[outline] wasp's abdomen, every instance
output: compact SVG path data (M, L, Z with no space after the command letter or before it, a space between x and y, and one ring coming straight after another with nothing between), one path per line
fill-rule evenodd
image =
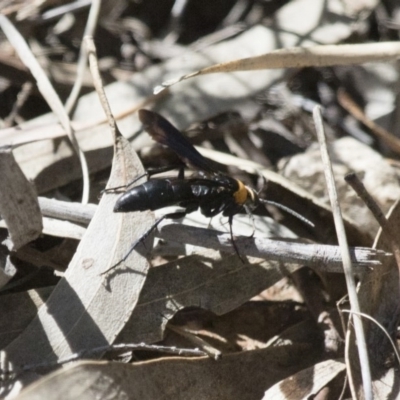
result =
M200 189L200 185L191 185L188 180L160 179L154 179L135 187L123 194L117 201L114 208L114 212L126 212L150 210L155 210L170 206L196 202L207 192L208 188Z

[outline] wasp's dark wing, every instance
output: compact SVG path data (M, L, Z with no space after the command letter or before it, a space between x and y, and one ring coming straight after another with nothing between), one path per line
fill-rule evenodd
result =
M155 141L168 147L176 153L182 160L186 164L203 171L212 174L218 174L218 171L209 163L207 159L200 154L182 133L163 117L157 113L144 109L138 111L140 121L141 121L145 129Z

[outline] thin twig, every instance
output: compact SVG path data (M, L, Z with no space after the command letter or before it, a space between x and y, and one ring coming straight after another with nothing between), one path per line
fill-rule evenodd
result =
M97 205L93 204L87 204L83 205L79 203L68 202L42 197L38 198L40 208L43 216L54 218L58 219L82 224L87 226L90 222L94 215L97 209Z
M29 81L28 81L23 84L21 89L17 96L17 99L11 110L10 114L4 119L4 128L9 127L13 124L16 119L18 115L18 114L28 98L32 91L33 87L33 83Z
M85 45L88 53L90 69L92 75L95 88L104 111L115 143L117 135L120 135L115 119L113 115L107 98L105 93L104 88L98 66L98 62L96 48L92 36L85 36L84 39Z
M339 89L337 96L340 105L347 110L350 114L369 128L372 132L376 136L384 142L390 149L400 155L400 139L382 127L378 125L373 121L367 117L361 109L344 89Z
M320 269L324 271L343 272L342 265L342 260L338 246L315 244L307 244L292 240L263 237L254 237L236 236L235 238L240 254L279 261L306 264ZM156 236L168 240L173 238L175 243L189 244L224 251L233 251L230 235L216 230L201 228L183 224L179 224L168 221L162 224L159 229L155 231ZM73 222L88 225L96 210L97 206L93 204L84 205L39 197L39 204L43 215L49 217ZM354 247L350 249L354 266L360 273L367 268L379 268L387 257L391 257L390 253L369 248ZM156 213L157 220L162 216L161 212Z
M191 331L185 328L176 326L171 324L168 324L167 328L180 335L187 339L196 346L197 346L208 355L212 358L216 360L220 359L222 354L221 351L212 346L207 342L203 339Z
M382 324L380 324L377 320L366 314L361 312L359 315L360 316L367 319L371 321L379 327L384 333L390 342L393 348L397 360L400 366L400 354L395 343L394 342L389 333ZM344 310L340 310L341 312L345 312L351 314L356 312L349 310L342 309Z
M331 245L311 244L306 244L288 239L272 239L265 237L257 237L235 236L234 239L240 254L244 255L289 263L306 264L326 272L343 272L342 259L339 247ZM166 240L172 240L177 243L188 244L228 252L234 252L230 234L208 229L168 222L163 222L156 233L156 236ZM352 260L357 267L360 273L362 268L382 265L375 257L386 257L391 255L381 251L376 252L371 249L367 248L351 248ZM371 258L375 258L374 262Z
M346 333L345 334L345 346L344 353L345 357L344 357L347 370L347 374L350 391L354 400L358 399L353 375L351 367L350 352L351 329L347 329Z
M357 342L364 392L365 400L373 400L372 387L372 382L367 347L361 318L359 317L360 309L357 295L353 269L344 226L337 194L333 172L327 148L320 107L316 106L313 111L313 115L317 133L325 175L329 195L339 244L341 251L343 262L343 267L352 311L354 311L353 316L355 333Z
M193 349L185 348L180 348L173 346L152 345L144 343L137 344L127 343L119 344L107 345L91 349L81 351L73 354L68 357L52 362L42 362L44 363L26 365L22 366L19 370L28 371L43 368L51 368L86 358L92 358L109 351L125 351L129 350L136 351L140 350L160 352L182 356L207 356L207 353L197 348Z
M66 112L70 114L75 105L79 95L82 85L84 74L86 70L87 60L87 55L86 46L83 39L82 40L79 57L77 65L77 73L75 81L73 87L65 105ZM101 0L92 0L87 22L83 36L94 36L95 31L97 24L101 4Z

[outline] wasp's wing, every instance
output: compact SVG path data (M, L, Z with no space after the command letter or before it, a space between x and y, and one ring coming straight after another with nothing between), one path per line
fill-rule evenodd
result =
M208 160L199 153L183 134L162 116L149 110L142 109L138 112L140 121L141 121L145 129L155 141L168 147L176 153L182 160L186 164L203 171L212 174L219 173L216 169L212 167Z

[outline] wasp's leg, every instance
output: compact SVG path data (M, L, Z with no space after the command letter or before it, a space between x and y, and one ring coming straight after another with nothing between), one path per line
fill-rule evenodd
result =
M138 176L130 182L128 184L102 190L102 193L110 193L123 192L127 190L131 186L135 184L136 182L144 177L150 178L151 176L170 171L177 169L179 170L178 177L184 180L184 170L185 166L182 164L177 164L168 166L156 168L150 168L146 170L146 172Z
M185 167L186 166L182 165L178 168L178 178L183 180L184 178L184 171Z
M233 236L233 231L232 227L233 223L233 215L229 215L229 220L230 233L232 244L236 253L243 264L245 264L245 260L242 257L239 252L239 250Z
M131 186L139 180L143 178L144 177L149 177L150 175L148 171L147 171L141 175L138 176L128 184L115 187L111 188L107 188L101 191L101 194L108 193L119 193L124 192L128 189L127 188Z
M249 217L252 224L253 229L252 234L248 237L251 238L254 236L256 230L255 223L254 215L249 208L245 204L244 208L246 212L246 213Z

